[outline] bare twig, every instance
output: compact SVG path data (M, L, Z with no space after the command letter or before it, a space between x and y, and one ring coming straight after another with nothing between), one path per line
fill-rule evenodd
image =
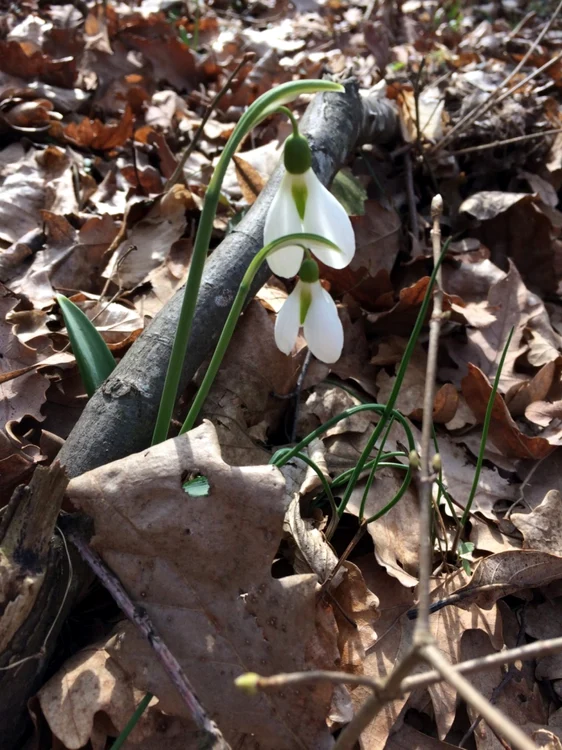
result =
M457 671L453 670L451 665L443 656L437 647L432 643L422 648L421 655L425 661L433 667L449 685L455 688L458 694L478 712L494 731L507 740L515 750L537 750L536 746L522 730L499 711L483 696L478 692L466 678Z
M432 441L433 408L435 396L438 347L442 315L442 273L439 269L436 280L433 304L433 309L430 326L425 385L421 445L420 468L421 473L420 486L420 531L419 566L419 596L418 615L414 637L416 643L424 642L429 631L430 585L432 557L431 534L431 496L435 473L430 461L430 453ZM438 264L441 253L441 241L440 220L443 209L443 200L439 194L432 199L431 209L433 221L432 236L433 260Z
M210 719L178 662L157 633L146 611L141 607L135 606L119 580L107 567L102 559L88 544L83 536L70 522L67 526L67 535L79 552L82 557L112 596L123 612L149 642L167 674L183 700L198 728L207 734L210 742L209 747L215 750L231 750L214 721Z
M195 148L212 113L217 107L222 97L226 94L235 78L243 66L256 56L254 52L246 52L235 68L230 74L223 87L219 90L206 110L200 123L191 141L183 153L172 175L166 183L165 190L170 190L172 186L180 181L183 177L183 172L185 164Z
M380 695L384 693L387 699L393 699L418 689L428 687L444 680L443 676L437 670L429 670L416 675L404 678L392 695L387 685L385 688L383 681L365 676L333 671L314 670L305 672L283 673L268 677L257 676L256 688L267 691L281 689L291 686L322 682L333 684L344 684L368 687ZM536 642L469 660L450 666L450 670L464 675L493 669L499 666L512 664L518 661L531 660L562 652L562 637Z
M530 134L524 135L502 140L498 140L493 142L465 148L450 152L450 155L456 156L484 150L492 149L501 146L522 142L528 140L556 134L562 132L562 128L557 128Z

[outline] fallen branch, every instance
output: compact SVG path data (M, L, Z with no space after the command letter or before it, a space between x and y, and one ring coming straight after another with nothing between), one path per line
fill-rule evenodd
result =
M169 301L135 343L110 376L90 400L58 456L71 477L144 449L150 444L183 293L183 288ZM184 389L216 343L237 289L250 261L262 246L263 227L267 210L281 178L281 170L277 170L256 202L238 226L210 255L204 276L180 387ZM391 104L386 99L366 100L360 97L355 81L347 82L345 94L326 94L315 97L303 120L303 131L311 141L315 170L321 181L326 185L362 141L383 142L393 135L396 129L396 116ZM257 277L252 290L252 296L267 280L270 272L264 267Z

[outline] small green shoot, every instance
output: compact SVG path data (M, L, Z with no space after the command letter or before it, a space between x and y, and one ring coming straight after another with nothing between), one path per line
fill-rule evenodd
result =
M459 545L459 557L461 561L462 566L464 570L467 575L471 575L472 571L471 563L473 563L474 559L472 555L475 547L474 543L470 542L466 542L462 541Z
M73 353L76 359L82 380L88 396L91 397L96 390L115 368L116 362L110 350L100 334L88 317L70 300L62 295L56 295L68 333Z

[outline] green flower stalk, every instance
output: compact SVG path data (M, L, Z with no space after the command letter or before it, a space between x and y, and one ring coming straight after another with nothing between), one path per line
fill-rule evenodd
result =
M292 101L302 94L320 92L343 92L344 88L339 84L327 81L292 81L281 85L265 93L253 103L239 121L220 158L206 192L203 208L195 241L192 259L175 338L171 354L153 437L153 444L164 441L167 437L189 339L204 267L210 242L213 224L219 200L222 183L229 163L245 136L265 118L276 111L282 105Z

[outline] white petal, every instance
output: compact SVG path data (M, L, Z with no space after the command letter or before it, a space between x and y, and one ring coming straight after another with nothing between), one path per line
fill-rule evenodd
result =
M321 287L320 282L311 283L312 301L304 323L304 333L309 349L316 358L325 363L334 363L339 359L343 346L343 329L335 303L329 293Z
M292 234L302 233L302 223L291 192L291 176L286 173L283 177L278 190L270 206L266 219L264 229L264 246L281 237ZM290 278L297 274L303 259L303 249L297 246L289 246L273 253L266 259L273 273L284 278Z
M305 177L308 193L305 216L303 224L304 232L322 236L337 245L341 252L337 252L316 243L307 243L320 261L331 267L338 269L346 267L351 261L355 252L355 236L349 217L341 204L322 184L311 169L306 172Z
M285 354L290 354L296 342L300 326L300 291L302 287L302 282L298 281L296 286L283 305L277 316L274 334L277 347Z

